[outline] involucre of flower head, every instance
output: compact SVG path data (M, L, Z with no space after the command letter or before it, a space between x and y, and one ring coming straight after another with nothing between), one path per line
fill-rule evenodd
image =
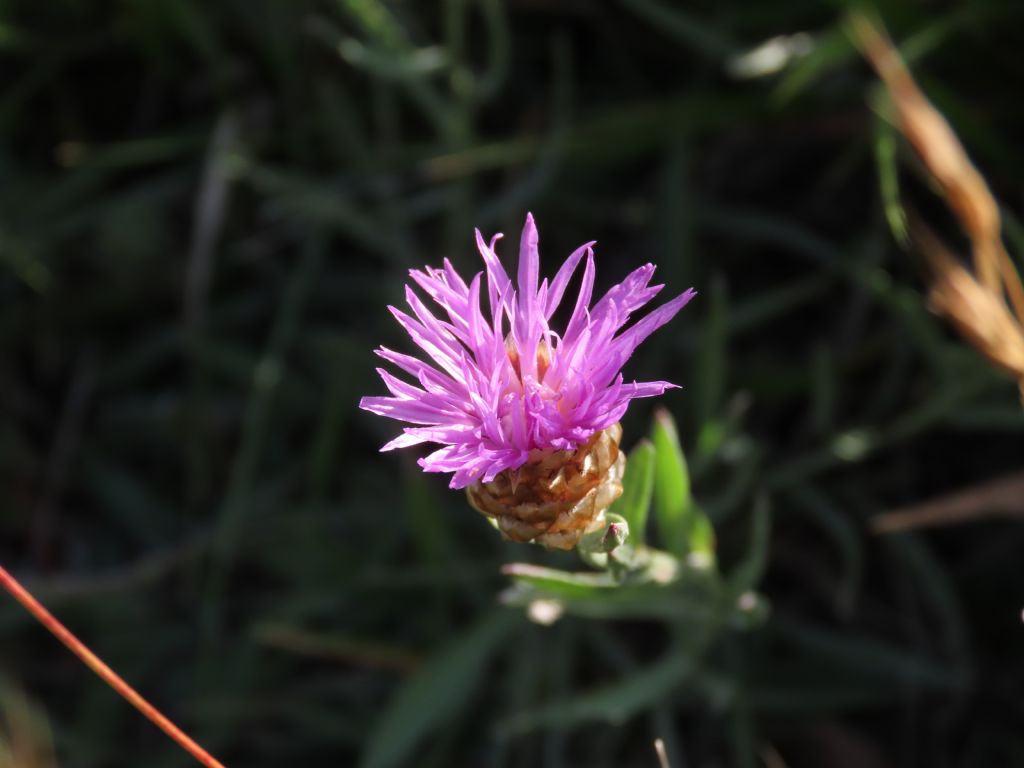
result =
M360 408L413 425L381 449L386 450L433 442L443 446L418 462L426 472L452 472L450 487L460 489L477 482L489 483L502 471L518 468L543 452L572 450L620 420L634 398L654 396L676 386L665 381L625 382L621 370L639 344L670 319L695 295L691 288L630 325L631 316L659 294L663 285L649 285L655 269L650 263L635 270L591 306L595 274L593 241L573 251L551 280L540 278L537 228L529 213L522 233L516 282L509 277L494 250L500 234L487 243L478 230L475 237L486 268L467 283L446 259L442 269L411 270L412 281L447 315L434 314L411 287L406 287L406 300L413 314L389 306L391 312L426 356L422 359L381 347L375 352L413 378L414 385L378 368L391 397L363 397ZM581 261L583 265L582 284L566 327L558 331L549 323ZM482 294L486 291L487 308L482 307Z

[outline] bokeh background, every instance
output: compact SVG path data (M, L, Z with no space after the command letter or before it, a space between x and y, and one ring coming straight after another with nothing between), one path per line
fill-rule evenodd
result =
M1024 466L1024 419L1016 390L928 312L921 266L895 243L889 227L899 181L931 207L910 155L878 107L878 87L843 32L845 5L804 0L448 0L440 2L365 0L4 0L0 19L0 555L89 645L230 766L656 766L652 739L665 738L672 766L1007 766L1024 764L1024 525L988 515L955 526L877 535L872 517L986 482ZM678 422L697 500L713 520L724 569L747 551L755 498L771 506L760 591L773 606L767 622L752 631L727 631L669 687L648 672L677 636L656 622L566 618L546 628L499 604L502 564L516 560L578 568L573 558L504 543L441 477L421 475L413 456L376 453L398 426L357 410L359 396L382 393L373 346L412 349L384 307L400 303L407 269L449 258L466 274L480 269L471 230L505 231L508 261L527 209L536 214L548 272L581 242L596 238L599 289L649 260L673 294L694 284L701 295L631 360L626 376L683 383L660 400ZM930 97L947 114L1004 205L1009 249L1023 254L1024 8L1015 2L888 0L877 5ZM25 766L187 766L191 760L74 660L11 600L0 600L2 738L36 746ZM653 404L639 401L625 419L627 447L648 432ZM679 615L676 630L701 632L700 619Z

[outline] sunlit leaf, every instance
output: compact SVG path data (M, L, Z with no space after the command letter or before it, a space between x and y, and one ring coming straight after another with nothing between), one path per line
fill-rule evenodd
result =
M592 596L595 592L615 587L616 583L608 573L570 572L523 563L513 563L502 568L502 572L511 577L515 582L548 592L553 596L567 599Z
M660 409L656 412L652 440L655 450L653 492L656 519L662 540L669 552L681 558L691 554L696 555L701 565L712 565L714 561L714 533L710 521L691 496L689 472L672 417L667 411Z
M629 455L623 480L623 495L611 506L611 511L622 516L629 526L629 535L628 542L638 546L645 542L645 533L654 485L655 461L655 449L652 443L646 440L641 440Z
M669 551L678 556L685 556L687 549L687 537L689 522L693 509L688 471L673 419L667 411L660 409L656 412L652 438L655 452L654 486L653 490L656 520L662 540Z

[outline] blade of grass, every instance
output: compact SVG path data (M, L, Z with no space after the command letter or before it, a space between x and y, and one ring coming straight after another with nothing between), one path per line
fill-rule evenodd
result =
M694 505L690 493L689 474L672 417L666 410L660 409L656 411L651 440L655 450L654 485L653 489L655 518L660 536L667 550L678 557L685 557L688 550L688 539L694 514Z
M448 722L463 709L476 689L482 684L487 665L495 651L521 621L517 611L499 609L490 614L465 634L445 647L405 684L378 720L369 736L359 764L362 768L388 768L407 764L419 744L427 737Z
M645 543L648 515L653 495L656 454L654 446L649 440L641 440L629 455L623 480L623 494L612 506L610 512L623 516L629 527L629 535L628 542L636 546Z

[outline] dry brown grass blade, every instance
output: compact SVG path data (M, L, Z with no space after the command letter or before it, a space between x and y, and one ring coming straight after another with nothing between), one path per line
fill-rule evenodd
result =
M900 129L937 183L972 243L976 268L983 285L992 292L999 292L1000 278L998 251L994 244L1000 243L1000 219L998 207L983 178L970 161L948 122L931 104L920 90L892 43L882 29L861 13L852 16L852 25L863 52L889 91L896 111Z
M945 496L876 516L871 523L872 530L877 533L888 533L942 525L950 525L983 518L998 516L1024 517L1024 471L1013 474Z
M1011 258L1003 248L1000 255L1000 265L1001 275L1018 321L1024 326L1024 289L1018 272Z
M401 648L372 643L355 641L350 638L317 634L284 624L264 623L256 626L252 633L253 638L261 645L299 656L347 664L363 668L387 670L407 674L415 672L422 664L422 658L411 652Z
M939 239L919 223L915 228L914 238L932 273L931 301L933 309L949 317L968 341L978 348L993 364L1016 377L1024 398L1024 287L1001 238L1001 223L998 205L980 173L976 170L947 121L924 96L880 23L860 12L850 16L850 25L856 42L883 82L891 98L900 129L936 183L970 241L975 275L962 267Z
M931 272L931 283L929 298L932 309L950 319L965 338L993 364L1014 376L1019 381L1024 381L1024 331L1001 299L985 289L956 259L943 243L923 224L912 220L911 226L912 238L926 258Z

